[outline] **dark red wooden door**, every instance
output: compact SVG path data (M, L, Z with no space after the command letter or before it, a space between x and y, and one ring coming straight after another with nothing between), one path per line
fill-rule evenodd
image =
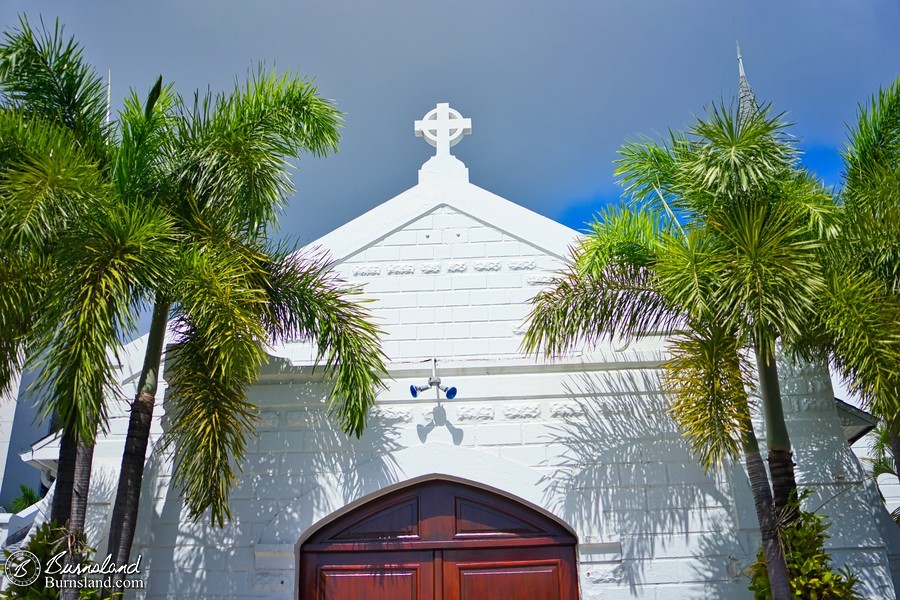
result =
M566 600L577 597L577 588L574 568L574 547L560 547L460 550L462 551L443 551L443 600Z
M299 595L302 600L570 600L578 597L575 563L575 538L564 526L525 504L493 492L456 481L438 479L415 484L364 503L320 528L301 547Z
M311 575L318 580L319 593L312 592L309 598L323 598L347 600L398 600L430 598L434 587L433 553L429 552L405 552L381 555L369 552L354 553L334 553L328 555L328 560L316 565Z

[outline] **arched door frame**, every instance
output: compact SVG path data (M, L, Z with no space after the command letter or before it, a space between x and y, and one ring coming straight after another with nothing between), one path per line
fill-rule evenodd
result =
M346 581L357 581L351 585L369 586L370 577L409 577L410 572L420 586L433 579L435 597L457 594L486 568L497 567L499 577L520 577L510 573L519 569L525 577L533 576L539 565L544 571L542 583L560 591L566 599L578 596L576 553L577 536L569 525L545 509L499 489L455 476L432 474L411 479L368 495L334 512L307 529L296 543L296 597L321 593L327 589L341 596L357 593L342 588ZM399 557L411 557L415 566L389 567ZM506 585L526 585L522 579L512 579ZM444 584L442 571L448 578Z
M574 529L561 518L544 508L503 490L478 482L452 475L436 473L420 476L394 484L362 497L336 510L307 528L301 535L295 545L295 553L298 559L302 547L304 543L322 529L360 507L371 503L383 497L407 488L411 488L423 483L433 481L443 481L461 484L503 497L527 508L547 518L570 534L577 544L578 536Z

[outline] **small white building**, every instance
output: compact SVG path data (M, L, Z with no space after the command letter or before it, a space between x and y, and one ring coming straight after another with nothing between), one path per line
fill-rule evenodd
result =
M332 256L345 280L361 286L383 331L390 377L361 439L347 438L326 416L327 383L311 370L313 350L302 342L270 349L272 358L248 396L261 410L261 419L231 503L235 518L222 529L188 520L170 480L171 457L153 449L148 458L134 556L141 554L146 598L359 598L388 600L496 597L497 585L517 598L648 599L751 598L745 570L758 548L757 523L746 473L739 463L705 475L666 413L667 401L660 390L659 366L666 357L664 339L645 338L584 350L551 362L522 354L519 349L529 300L561 265L578 233L469 183L467 169L449 150L471 127L470 121L442 103L415 126L437 150L421 168L418 184L315 242ZM813 491L808 504L831 519L829 549L838 564L848 564L862 574L865 598L893 599L900 574L900 537L844 438L826 369L782 365L780 373L800 485ZM110 434L97 443L88 520L97 548L104 549L128 416L123 408L113 419ZM127 346L121 379L124 397L133 397L144 349L142 339ZM412 398L409 387L426 385L434 367L443 384L458 389L453 400L431 388ZM52 465L57 445L46 442L24 458L37 465ZM165 427L164 402L155 411L154 442Z

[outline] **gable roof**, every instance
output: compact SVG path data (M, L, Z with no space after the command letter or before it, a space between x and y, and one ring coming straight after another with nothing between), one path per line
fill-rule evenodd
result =
M330 251L333 260L339 263L442 206L448 206L485 224L489 225L561 259L567 257L569 245L579 236L577 231L514 203L468 182L467 172L447 174L439 173L429 176L423 166L418 184L307 245L307 247L321 247Z

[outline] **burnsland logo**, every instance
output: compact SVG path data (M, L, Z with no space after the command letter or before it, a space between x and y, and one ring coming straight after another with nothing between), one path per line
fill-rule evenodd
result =
M120 573L120 574L131 575L140 573L140 564L142 556L138 555L136 561L132 563L118 566L113 563L111 556L107 555L102 563L87 562L79 565L65 565L66 552L64 551L54 556L49 560L45 570L46 575L63 575L70 574L78 576L88 575L110 575Z
M5 567L5 572L7 577L11 584L23 587L29 586L37 580L41 573L41 566L37 557L31 552L24 550L19 550L8 557Z
M28 551L20 550L10 555L5 567L6 577L11 585L22 587L32 586L43 575L43 589L73 588L78 589L144 589L144 581L140 579L114 579L110 576L118 574L126 576L140 574L141 555L134 562L117 566L109 555L100 563L87 561L79 564L66 564L66 551L61 552L51 557L42 565L36 555Z

